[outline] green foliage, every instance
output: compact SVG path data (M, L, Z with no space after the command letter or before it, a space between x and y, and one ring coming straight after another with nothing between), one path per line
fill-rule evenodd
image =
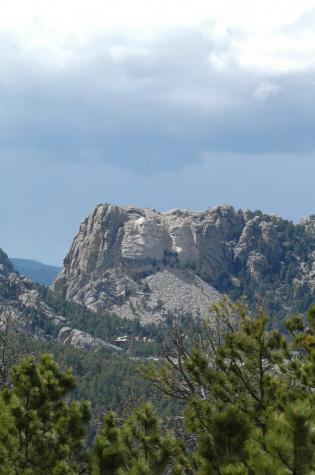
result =
M5 475L16 474L31 475L56 474L77 474L86 457L84 445L85 428L90 416L89 404L76 401L69 403L65 400L75 384L71 371L61 372L51 356L43 354L38 364L33 357L28 357L22 360L12 371L12 389L2 389L0 403L1 408L0 417L0 438L1 456L0 473Z
M268 330L268 317L258 309L253 316L244 305L226 300L214 306L211 320L207 324L207 336L200 337L193 349L188 351L178 339L176 347L161 370L152 367L146 371L153 384L172 397L186 401L185 421L186 431L195 437L196 447L191 456L197 468L194 473L203 474L244 474L253 475L284 474L301 475L315 473L315 340L314 307L309 310L307 324L298 316L293 317L285 323L290 335L286 337L277 330Z
M315 296L314 292L310 286L303 282L304 275L301 271L301 263L305 270L311 272L311 261L310 257L315 249L314 233L311 228L304 224L296 225L289 221L255 211L250 218L256 217L249 230L251 234L243 251L232 258L231 268L216 277L211 279L210 283L223 293L227 293L235 300L244 297L253 310L258 300L263 301L264 307L274 318L273 323L279 325L287 316L288 311L293 312L306 312L308 307L314 302ZM248 270L248 258L250 254L258 254L263 258L263 264L259 275L256 279ZM265 236L260 226L262 222L270 225L271 240ZM237 241L240 236L236 236Z
M117 417L114 412L110 412L104 417L103 426L95 441L92 457L93 474L100 475L108 473L114 473L122 466L125 461L126 455L122 442L121 431L118 426Z
M105 475L109 474L118 475L130 474L139 475L159 475L180 473L181 454L183 450L182 446L171 436L162 436L159 420L155 414L151 405L145 404L137 409L124 423L120 428L115 414L111 413L104 418L104 423L100 433L96 438L95 444L92 457L93 475ZM174 465L174 471L170 469Z
M20 355L50 353L63 370L71 367L77 383L70 394L71 399L86 400L91 401L92 411L91 420L89 426L89 444L92 440L96 430L104 414L110 411L116 411L120 416L128 414L137 406L147 401L151 401L162 416L171 417L174 413L178 414L180 410L174 402L168 400L159 393L140 380L139 374L140 362L131 360L125 353L113 353L103 349L92 351L86 351L59 344L52 341L48 342L35 340L24 335L11 335L10 344L13 353Z
M84 306L67 301L63 296L57 295L51 292L49 288L42 286L36 285L42 299L54 310L56 314L64 316L70 326L112 343L116 337L124 335L132 337L149 337L151 341L147 343L139 343L135 344L132 340L124 348L126 352L130 353L134 356L150 356L158 353L159 346L159 342L167 335L168 329L167 325L154 325L156 324L141 325L140 320L136 318L131 320L118 317L117 315L110 313L103 313L99 314L85 308ZM54 336L55 327L47 329L48 335ZM36 319L33 324L38 324Z
M315 464L314 443L314 409L311 408L309 401L296 401L298 402L287 404L283 411L279 411L271 413L268 418L268 427L266 431L256 430L247 444L249 456L249 464L257 475L265 475L271 473L276 473L280 475L292 474L297 475L306 475L314 473Z
M136 364L126 358L102 352L83 353L90 356L85 360L79 357L75 350L51 346L64 368L70 362L83 384L79 393L71 372L61 370L51 356L43 355L38 361L33 357L24 358L11 372L11 384L0 391L0 474L16 475L45 474L52 475L88 473L96 475L315 475L315 308L311 307L305 319L297 314L286 321L286 335L275 329L270 329L267 315L259 309L252 314L245 305L225 299L214 306L203 332L195 335L194 344L175 328L172 339L173 345L164 347L164 361L157 364L143 365L142 372L166 396L185 405L183 425L171 429L155 412L151 404L143 402L134 410L117 412L108 409L90 450L86 432L90 412L88 404L72 398L82 398L84 385L89 389L99 382L99 374L106 373L110 364L114 365L109 378L103 380L102 391L111 393L107 402L103 399L99 406L93 402L93 409L110 406L110 399L119 397L110 390L110 379L114 379L117 391L122 393L121 404L127 403L122 383L114 372L120 373L119 366ZM134 371L134 379L127 380L132 391L144 392ZM172 405L175 417L180 406Z
M128 320L120 318L113 314L108 313L104 314L97 314L85 308L84 306L70 302L60 295L51 292L49 288L43 286L37 285L37 290L39 291L42 298L56 313L64 316L72 327L79 329L101 338L108 340L123 333L130 334L132 333L137 334L145 331L138 320Z

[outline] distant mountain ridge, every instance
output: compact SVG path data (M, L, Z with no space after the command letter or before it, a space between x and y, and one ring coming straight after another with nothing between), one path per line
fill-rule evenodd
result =
M41 297L34 283L28 277L20 275L14 271L13 265L6 254L0 248L0 331L9 322L11 331L24 333L38 337L44 337L47 327L58 327L63 325L65 320L61 315L57 315L54 311Z
M44 264L35 260L24 259L18 258L10 258L11 263L12 263L14 268L20 275L24 275L30 278L34 282L39 283L43 285L50 285L56 277L59 272L61 271L61 267Z
M278 315L294 311L304 311L315 298L315 216L305 219L296 225L275 215L245 209L237 210L228 205L220 206L201 212L179 209L161 213L152 209L101 204L83 222L64 261L64 268L52 285L54 291L63 295L69 300L84 305L95 312L112 311L125 318L137 318L144 322L162 320L170 314L183 313L195 316L208 314L209 306L225 292L236 299L244 295L250 303L260 302L271 313Z
M15 272L12 264L5 252L0 249L0 331L5 329L12 333L23 333L38 340L49 341L54 340L64 345L78 348L91 349L99 347L105 348L111 351L121 351L119 348L103 340L71 326L71 321L63 315L64 308L58 310L59 305L53 302L49 296L50 292L47 287L36 285L30 278Z
M292 312L304 312L315 299L315 216L311 216L296 224L277 216L256 211L237 210L227 204L201 212L179 209L163 212L144 208L103 204L98 206L83 222L64 261L64 267L51 286L56 300L73 302L97 313L101 319L114 314L123 318L148 323L167 322L169 317L180 315L190 318L202 317L208 314L210 306L225 293L236 299L244 296L251 305L260 304L275 317L280 319ZM61 318L65 307L62 303L57 312L51 307L51 300L46 300L44 286L42 290L32 282L40 279L27 271L33 280L22 276L26 270L13 261L20 275L15 273L12 264L4 252L0 251L0 319L9 314L28 328L31 321L37 321L35 330L29 329L30 333L37 332L36 328L45 331L46 322L54 326L66 325L72 330L88 331L97 337L92 328L85 328L81 321L79 326ZM40 263L31 262L31 267L36 269ZM25 260L29 268L31 261Z

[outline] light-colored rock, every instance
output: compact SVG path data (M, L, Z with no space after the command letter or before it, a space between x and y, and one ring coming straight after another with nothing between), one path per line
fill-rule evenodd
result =
M178 269L171 269L166 268L152 274L142 280L143 290L134 295L129 297L123 304L116 304L112 306L112 311L118 314L122 317L131 319L137 317L144 323L163 321L164 318L169 315L192 315L194 318L208 316L210 305L220 298L220 293L215 290L200 278L192 273Z
M94 337L91 335L77 329L73 329L69 327L62 327L58 335L57 341L67 346L71 346L75 348L82 349L93 349L103 347L111 351L116 351L120 352L122 349L114 345L110 344L99 338Z
M143 321L156 320L171 312L190 313L194 316L204 315L210 306L220 295L212 287L197 275L219 275L229 249L224 244L224 239L231 233L241 230L242 216L227 205L218 211L210 210L203 213L191 212L187 210L174 210L163 213L148 209L143 209L127 206L99 205L89 217L83 222L64 263L64 269L53 284L53 289L58 292L65 292L68 299L83 304L94 311L103 312L109 310L130 318L137 316ZM151 311L156 305L159 300L159 310ZM144 303L144 287L146 291L147 303ZM168 291L162 284L169 281ZM160 282L158 287L154 282ZM163 291L159 292L159 285Z
M247 263L247 267L248 271L253 279L258 280L263 278L264 273L266 270L267 264L266 260L264 256L258 253L254 252L253 252L248 256Z
M252 278L256 283L258 289L263 289L269 299L275 298L287 305L288 286L291 278L294 292L300 295L315 292L315 245L309 244L310 252L305 264L305 252L301 249L301 255L295 255L291 248L297 248L300 229L275 215L236 209L227 205L211 208L204 212L176 209L161 213L151 209L101 204L84 220L64 262L64 268L51 287L56 291L64 294L67 299L84 305L97 312L113 311L119 315L128 318L139 318L144 322L161 320L169 313L185 313L194 316L206 315L210 305L220 297L220 292L243 289ZM300 225L305 239L315 243L315 216L302 221ZM275 290L273 281L279 286Z
M39 324L34 324L34 319L32 316L36 315L46 322L60 327L65 324L65 318L57 314L43 301L31 280L14 272L11 264L5 253L0 248L0 328L2 329L9 324L9 330L13 332L23 332L38 337L45 338L46 336L44 331Z

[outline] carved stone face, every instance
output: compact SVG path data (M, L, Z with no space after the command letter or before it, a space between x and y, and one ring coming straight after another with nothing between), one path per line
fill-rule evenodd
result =
M150 259L162 260L163 258L164 251L171 248L171 240L164 226L153 219L142 217L134 220L131 220L124 225L124 236L122 240L122 257L126 259L137 259L141 260Z

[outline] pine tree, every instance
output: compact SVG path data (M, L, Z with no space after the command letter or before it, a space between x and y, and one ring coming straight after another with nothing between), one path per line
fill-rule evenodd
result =
M287 405L284 411L276 411L271 413L268 422L268 428L264 435L261 430L255 430L247 444L249 456L249 464L254 474L261 475L268 475L274 473L278 475L307 475L314 474L315 463L315 454L314 450L315 440L315 414L308 401L300 401Z
M303 475L315 473L315 348L315 307L310 308L306 324L301 316L293 316L286 323L289 336L274 329L268 330L269 319L260 309L254 314L249 313L246 307L240 303L235 304L226 299L213 307L211 319L206 323L205 335L198 335L191 350L178 331L173 335L174 347L165 355L166 363L163 368L151 367L146 373L153 384L168 395L186 401L185 421L186 429L195 439L196 449L190 454L197 468L195 472L201 475L221 474L268 475Z
M114 474L127 463L127 454L122 439L122 432L118 425L117 415L113 412L109 412L104 418L102 428L96 438L92 454L92 459L93 475L99 475Z
M0 475L74 475L85 473L96 475L305 475L315 475L315 306L311 307L305 320L301 315L292 316L286 323L287 334L269 328L269 318L260 310L253 314L242 304L225 300L215 305L203 334L195 335L194 343L185 338L182 331L175 331L173 337L174 345L170 352L165 351L165 365L156 365L145 371L153 384L170 396L185 401L185 439L179 440L164 430L150 403L139 407L126 420L119 420L116 414L111 412L105 416L102 428L97 436L89 458L85 442L85 428L90 415L87 403L68 400L75 383L71 371L63 372L49 355L42 355L38 363L33 357L24 358L12 371L9 385L0 391Z
M74 378L70 371L62 372L50 355L42 355L38 364L33 356L23 359L12 371L12 388L2 390L0 398L0 451L1 457L0 474L7 475L16 474L31 475L53 475L78 474L84 464L86 456L84 446L85 430L86 424L89 419L89 407L87 403L75 401L67 402L68 395L74 387Z
M183 472L181 466L181 462L184 457L183 448L172 436L161 436L161 429L159 421L150 404L145 404L134 411L134 413L119 427L117 417L112 413L108 414L104 419L103 427L96 439L92 455L93 463L93 475L122 475L126 474L137 475L150 475L154 474L159 475L168 474L181 475Z

